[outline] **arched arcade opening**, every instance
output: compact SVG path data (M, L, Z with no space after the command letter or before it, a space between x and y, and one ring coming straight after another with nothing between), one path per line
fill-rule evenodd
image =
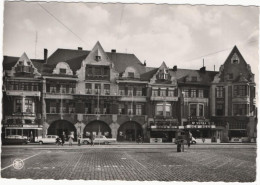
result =
M59 120L55 121L49 126L48 131L48 135L58 135L60 138L62 134L64 131L66 136L65 140L68 140L68 136L72 134L73 132L74 134L74 141L78 140L77 139L77 134L75 126L70 122L65 120Z
M99 120L96 120L91 122L85 126L84 131L83 137L89 137L91 132L92 133L95 135L103 135L107 137L107 138L111 138L112 137L111 130L111 129L108 124L104 122Z
M117 141L121 141L121 142L125 141L130 142L136 142L139 136L141 136L143 139L143 131L142 126L138 123L134 121L128 121L124 123L119 127L117 137Z

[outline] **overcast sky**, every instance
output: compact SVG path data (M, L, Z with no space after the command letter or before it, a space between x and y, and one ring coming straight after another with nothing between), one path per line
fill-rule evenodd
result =
M213 70L215 65L217 70L227 57L234 45L237 45L242 54L251 66L255 74L258 73L256 65L258 64L259 11L258 7L228 6L208 6L198 5L194 6L186 5L162 5L116 4L77 3L46 3L26 2L6 2L4 8L4 36L3 51L4 55L21 56L23 52L26 52L30 58L35 58L35 49L36 31L38 34L36 49L36 58L43 58L43 48L49 49L49 55L53 53L57 48L65 48L74 49L81 47L90 51L98 40L106 51L115 49L120 52L134 53L142 62L146 60L148 66L155 67L159 67L163 61L170 67L176 65L181 68L199 69L202 65L202 58L205 58L205 65L208 70Z

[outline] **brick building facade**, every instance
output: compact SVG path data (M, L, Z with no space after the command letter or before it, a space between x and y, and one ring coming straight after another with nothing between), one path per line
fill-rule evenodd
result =
M146 67L146 64L142 64L134 54L118 53L114 50L106 53L98 41L91 52L78 47L78 50L58 49L49 57L45 48L43 60L29 59L25 53L20 57L5 56L3 63L4 74L2 136L11 135L23 135L30 138L41 137L48 135L60 135L63 131L68 135L73 132L76 138L79 134L83 137L88 137L91 132L109 137L116 138L118 142L134 142L138 136L142 136L146 142L173 142L177 130L189 130L197 138L198 142L204 138L206 142L240 142L256 138L256 117L255 86L254 77L249 66L235 46L221 68L219 72L209 71L204 67L198 70L179 69L175 65L172 69L163 62L159 68Z

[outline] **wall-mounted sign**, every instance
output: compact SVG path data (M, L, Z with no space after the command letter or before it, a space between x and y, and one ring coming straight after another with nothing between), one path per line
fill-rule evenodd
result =
M193 128L197 129L204 128L216 128L215 125L186 125L185 128Z

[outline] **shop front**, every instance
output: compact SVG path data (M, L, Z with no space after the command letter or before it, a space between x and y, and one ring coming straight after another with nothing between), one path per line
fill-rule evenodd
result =
M216 128L216 126L214 123L202 118L203 119L191 119L187 122L184 122L184 129L190 132L194 138L195 138L197 143L209 143L220 142L220 137L219 132Z

